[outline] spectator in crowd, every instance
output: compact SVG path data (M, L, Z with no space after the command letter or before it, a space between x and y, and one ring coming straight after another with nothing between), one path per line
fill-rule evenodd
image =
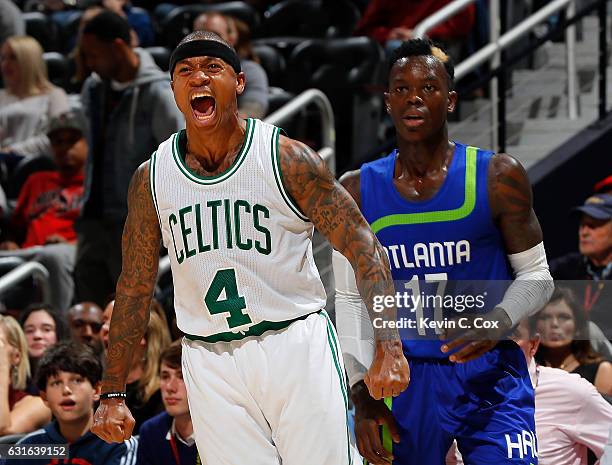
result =
M610 175L595 184L594 188L594 192L600 194L612 194L612 175Z
M50 288L49 302L61 311L66 311L72 301L74 290L73 272L76 255L76 235L74 224L80 213L83 195L84 167L88 152L85 131L86 122L82 114L77 109L51 118L47 133L50 141L57 170L38 172L31 175L22 188L14 211L11 217L11 223L7 233L9 240L0 243L0 250L7 251L0 255L14 255L43 264L49 272Z
M165 411L144 422L140 429L137 465L162 465L174 463L184 465L195 465L197 461L197 451L193 434L193 426L190 414L185 384L182 377L181 358L181 341L176 341L161 353L160 376L160 388Z
M575 283L564 282L566 286L571 285L587 314L589 319L600 327L608 339L612 339L612 194L597 194L588 198L583 205L572 210L581 214L578 236L579 253L571 253L550 262L551 273L555 280L575 280Z
M123 443L108 444L89 431L93 423L93 408L100 396L100 382L102 374L101 363L90 348L73 342L63 342L50 349L42 359L37 372L37 384L42 398L53 412L54 420L42 430L36 431L20 440L18 444L42 444L69 445L67 452L70 463L97 465L131 465L135 463L135 452L137 441L133 438ZM37 465L41 463L39 458L21 458L8 461L9 465Z
M18 158L50 154L50 146L45 131L48 121L52 117L68 111L69 107L67 96L64 90L51 84L48 80L46 66L43 60L43 49L34 38L27 36L12 36L4 42L0 50L1 73L5 88L0 90L0 152L11 153Z
M355 31L355 35L363 35L371 37L386 47L389 51L397 47L402 42L413 38L413 30L417 24L448 4L452 0L426 0L422 1L406 0L371 0ZM469 5L450 19L429 31L428 35L432 40L443 43L445 49L450 50L455 60L457 53L453 53L454 45L466 39L473 27L475 15L475 5Z
M602 455L612 421L612 408L591 384L575 375L565 371L537 364L533 358L538 350L539 338L532 320L531 326L525 320L516 328L515 337L526 356L535 390L535 415L538 451L538 464L543 465L587 465L587 453L590 449L598 458Z
M121 267L121 235L127 212L127 193L130 180L136 168L156 150L159 144L184 125L183 117L175 105L168 77L154 62L150 54L142 49L133 49L130 45L130 29L126 20L113 12L105 11L95 16L85 25L80 45L88 66L95 72L85 82L82 98L89 119L91 152L86 169L86 191L82 217L78 224L78 246L75 277L78 299L104 305L106 297L113 292Z
M25 23L21 12L17 6L10 0L0 0L0 45L2 45L6 39L12 36L25 35Z
M76 342L84 344L92 348L95 354L100 356L102 352L102 348L101 329L103 325L102 316L102 309L96 304L92 302L82 302L71 307L68 311L67 318L72 340Z
M102 0L102 6L107 9L125 18L136 35L136 42L132 42L132 46L137 47L148 47L154 44L155 37L152 23L150 17L144 10L133 7L129 1L125 0Z
M171 344L168 327L164 315L159 313L159 307L152 304L152 309L145 334L137 348L132 355L131 369L128 375L126 388L127 396L126 402L136 422L133 432L134 435L138 434L139 429L143 422L163 411L163 405L159 387L160 383L159 370L161 352ZM108 348L109 338L109 329L114 303L114 299L106 306L103 317L104 323L101 333L105 352Z
M269 103L269 89L268 78L264 69L258 62L250 44L248 25L240 20L240 27L236 26L239 20L214 12L209 13L203 13L196 18L193 26L194 30L207 30L217 34L235 48L240 58L241 68L246 77L246 86L244 92L238 96L238 109L241 117L263 118L266 114Z
M583 311L579 306L569 289L557 287L554 292L549 303L534 317L536 328L542 339L536 358L540 364L578 374L593 384L601 394L612 395L612 364L605 360L592 349L586 320Z
M51 418L51 413L39 397L30 395L25 391L27 379L30 375L30 367L27 355L27 345L24 333L15 319L9 316L0 316L0 436L11 434L19 434L31 432L47 423Z
M47 349L62 340L66 338L66 327L64 319L52 306L44 303L36 303L29 306L20 313L20 323L26 337L30 366L33 374L36 373L38 362ZM28 387L27 391L34 394L38 394L35 384L31 383Z

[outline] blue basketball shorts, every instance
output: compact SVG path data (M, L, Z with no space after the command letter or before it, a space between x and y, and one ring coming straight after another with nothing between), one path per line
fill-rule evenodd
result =
M383 428L383 442L387 448L391 447L394 455L393 465L444 465L447 452L455 438L466 465L538 465L534 415L534 394L524 354L513 341L502 341L493 349L476 360L462 364L451 363L446 359L410 359L411 379L408 389L397 397L386 399L398 425L401 438L400 443L392 443L385 428Z

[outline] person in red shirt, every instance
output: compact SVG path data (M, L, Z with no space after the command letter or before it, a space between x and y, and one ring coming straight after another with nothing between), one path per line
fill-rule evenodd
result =
M452 0L371 0L355 31L355 35L364 35L372 38L389 48L394 44L413 38L413 30L416 25L448 4ZM432 40L444 43L446 48L453 43L467 38L474 24L475 16L475 6L472 4L448 20L429 31L428 35Z
M72 110L50 120L47 134L50 141L57 170L38 172L31 175L22 188L6 234L6 240L0 244L1 256L18 256L27 260L34 260L43 264L49 270L51 289L50 304L65 312L72 300L74 284L72 274L76 257L76 235L74 224L80 213L84 188L84 166L88 151L88 146L84 135L86 122L83 115L77 110Z

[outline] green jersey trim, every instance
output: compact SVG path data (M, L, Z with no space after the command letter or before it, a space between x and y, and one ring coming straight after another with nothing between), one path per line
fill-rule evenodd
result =
M248 152L252 144L255 127L255 120L248 118L246 124L245 139L238 155L230 167L222 173L212 176L201 176L190 169L184 162L185 154L181 152L179 145L179 136L184 130L179 131L174 135L174 139L172 143L172 150L174 159L180 171L190 180L202 185L212 185L226 180L235 173L244 161Z
M274 128L271 140L271 149L272 163L275 180L282 197L285 202L298 218L306 222L311 222L308 218L301 213L300 209L291 199L284 187L282 180L282 176L280 164L279 149L280 128Z
M150 158L149 165L149 174L151 189L152 196L154 205L157 215L160 226L161 230L162 224L161 217L158 204L156 191L155 178L155 171L156 165L157 151L154 151Z
M277 322L263 321L249 327L247 330L239 332L233 332L229 331L215 334L210 336L201 336L185 334L185 338L195 341L200 341L208 343L229 342L243 339L252 336L259 336L268 331L277 331L285 328L297 321L306 319L311 314L306 314L299 317L289 320Z
M455 221L460 220L471 214L475 207L476 197L477 148L471 146L466 148L465 194L463 203L459 208L449 210L390 215L379 218L371 224L371 228L375 234L388 227L405 225Z

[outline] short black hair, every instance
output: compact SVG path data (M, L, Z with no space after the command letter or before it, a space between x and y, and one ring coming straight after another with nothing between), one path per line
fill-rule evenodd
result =
M57 341L59 341L67 339L69 335L68 330L68 325L65 316L59 312L51 304L42 302L34 303L25 308L19 315L19 322L21 327L24 328L25 322L32 313L38 311L44 311L49 314L54 321L56 327L55 331Z
M92 34L100 41L109 43L118 38L122 40L129 46L131 42L130 27L126 19L111 11L106 10L100 13L90 20L85 26L83 30L83 34Z
M449 89L454 88L454 65L450 56L443 48L435 44L428 39L416 38L403 42L400 46L393 50L390 56L388 64L388 74L390 74L391 70L398 60L408 57L419 56L432 56L440 60L446 70L449 80Z
M216 41L224 45L235 52L235 50L233 46L214 32L202 30L197 30L190 33L183 38L179 43L177 47L187 42L198 40L209 40Z
M50 377L57 375L60 371L79 374L89 380L92 386L96 386L101 381L102 375L102 366L101 362L89 346L79 343L71 341L65 341L57 344L47 349L39 362L36 373L36 385L40 391L46 391L47 382Z

